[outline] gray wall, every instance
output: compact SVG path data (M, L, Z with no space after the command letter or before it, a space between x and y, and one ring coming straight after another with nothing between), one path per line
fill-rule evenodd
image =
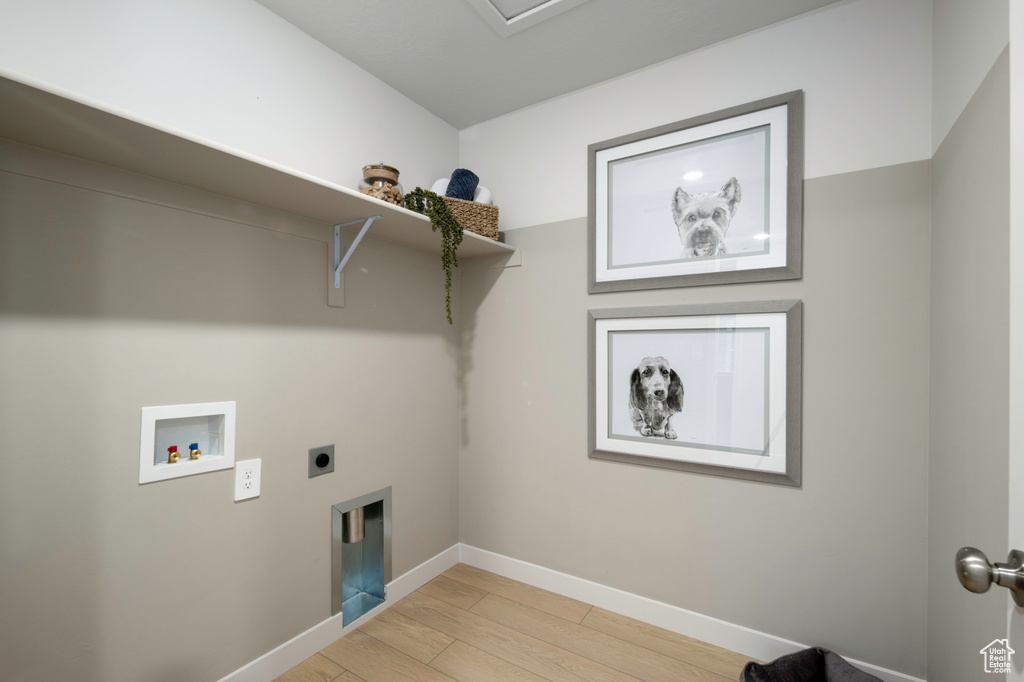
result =
M524 249L522 268L463 276L467 332L466 425L460 468L460 528L463 542L802 643L828 646L849 656L918 676L925 672L926 556L928 403L930 170L928 161L808 180L805 184L805 275L803 281L595 295L586 294L586 219L579 219L510 231L508 241ZM804 300L804 414L803 487L798 489L591 460L587 458L586 310L596 308L786 298Z
M443 276L434 259L367 241L346 269L346 308L327 308L327 243L332 229L219 198L45 155L43 164L60 182L5 171L11 147L0 148L0 593L0 675L5 681L52 680L173 682L218 679L330 616L330 504L392 485L395 577L457 542L458 333L444 321ZM233 503L233 471L222 471L139 486L137 477L141 406L237 400L237 459L263 458L262 495L256 500ZM329 442L339 445L336 473L307 480L306 449Z
M1005 49L933 157L932 211L931 346L929 497L929 548L928 679L932 682L960 682L986 679L977 651L995 639L1006 636L1006 594L997 588L994 594L974 595L956 586L953 558L959 546L972 545L984 550L992 561L1005 561L1008 534L1009 366L1009 55Z

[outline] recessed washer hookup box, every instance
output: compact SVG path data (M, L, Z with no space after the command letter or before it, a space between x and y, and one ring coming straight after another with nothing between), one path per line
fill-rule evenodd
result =
M236 402L222 402L143 407L141 429L139 483L142 484L184 476L234 467L235 420Z

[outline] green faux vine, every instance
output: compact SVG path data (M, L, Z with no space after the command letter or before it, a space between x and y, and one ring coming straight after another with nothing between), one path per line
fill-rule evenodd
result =
M447 205L439 195L431 191L417 187L404 196L403 203L406 208L427 216L431 221L433 231L440 229L442 240L442 265L446 278L446 309L447 321L452 325L451 304L452 270L458 266L456 250L463 239L463 229L448 209Z

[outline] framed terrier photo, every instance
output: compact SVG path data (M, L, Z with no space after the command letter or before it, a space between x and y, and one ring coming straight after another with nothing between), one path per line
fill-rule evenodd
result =
M792 486L801 484L802 302L793 300L763 302L589 310L589 454L590 458L703 473Z
M588 149L589 205L588 217L589 293L792 279L801 278L803 150L803 91L797 91L590 145Z

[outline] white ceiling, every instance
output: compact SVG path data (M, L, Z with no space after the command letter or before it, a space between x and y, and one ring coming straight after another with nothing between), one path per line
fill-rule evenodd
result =
M789 18L829 4L837 0L589 0L503 39L466 0L258 0L261 4L457 128L463 128Z

